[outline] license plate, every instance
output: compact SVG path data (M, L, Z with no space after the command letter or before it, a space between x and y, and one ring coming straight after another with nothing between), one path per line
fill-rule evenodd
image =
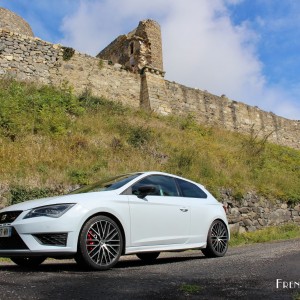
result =
M11 236L12 228L13 227L0 227L0 237L9 237Z

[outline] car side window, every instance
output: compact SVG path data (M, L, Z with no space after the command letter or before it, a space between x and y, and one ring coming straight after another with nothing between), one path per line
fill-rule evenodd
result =
M184 180L178 179L176 179L182 193L183 198L184 197L197 198L207 198L207 194L203 191L197 186L196 185Z
M139 189L140 187L145 186L150 186L154 187L153 191L152 191L148 193L149 195L162 196L179 196L179 193L176 184L175 179L171 177L160 175L151 175L135 183L132 187L132 194L136 195L140 195Z

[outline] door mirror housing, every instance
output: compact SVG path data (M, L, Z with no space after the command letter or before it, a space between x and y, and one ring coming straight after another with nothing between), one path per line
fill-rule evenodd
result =
M140 186L138 189L138 198L142 198L142 199L146 197L148 195L154 194L156 191L156 187L152 185L143 185L145 186Z

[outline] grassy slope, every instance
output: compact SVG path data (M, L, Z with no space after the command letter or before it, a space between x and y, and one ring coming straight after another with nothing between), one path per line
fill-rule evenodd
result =
M65 185L83 184L120 173L142 170L156 170L165 171L181 175L204 184L216 195L221 187L231 188L238 197L250 189L272 198L296 201L300 201L300 151L263 142L252 136L245 136L215 128L197 125L191 116L185 118L173 117L164 117L142 111L138 111L107 100L94 98L88 94L76 99L69 87L65 85L59 91L49 87L38 87L28 83L19 83L8 79L0 81L0 184L5 182L12 185L44 188Z

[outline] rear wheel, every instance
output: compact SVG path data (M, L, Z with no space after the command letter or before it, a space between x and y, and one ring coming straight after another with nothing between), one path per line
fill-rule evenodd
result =
M96 216L86 222L82 229L79 237L78 252L75 258L76 262L81 265L90 269L101 270L106 270L114 266L118 261L121 255L123 246L123 239L121 231L116 222L110 218L105 216Z
M22 267L26 267L31 268L29 267L33 268L38 266L45 261L46 257L41 257L37 256L39 257L11 257L10 259L16 264Z
M220 220L215 220L210 227L208 234L207 241L207 247L204 249L202 249L203 254L208 257L220 257L224 256L227 251L228 247L228 231L226 225Z
M138 258L145 262L150 263L156 260L157 257L159 256L160 252L141 252L136 254Z

